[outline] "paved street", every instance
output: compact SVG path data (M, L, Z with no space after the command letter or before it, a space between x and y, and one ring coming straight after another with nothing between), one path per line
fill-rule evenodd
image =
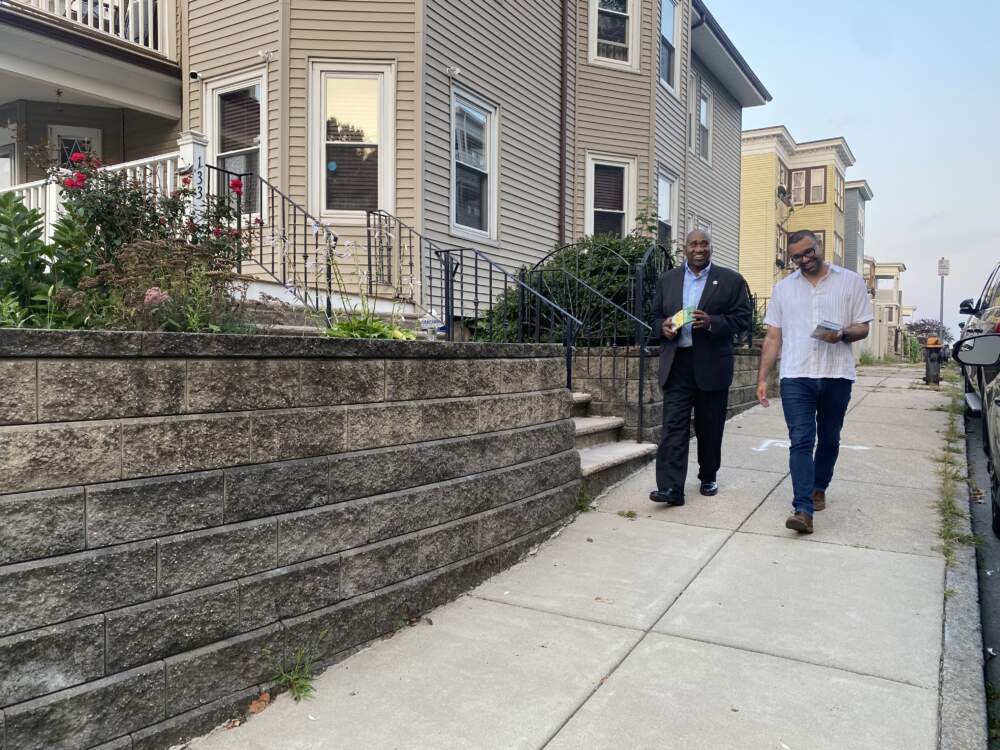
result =
M753 409L727 424L718 497L701 498L690 467L687 506L675 509L651 504L652 466L625 481L526 561L430 615L429 619L351 657L316 679L317 699L295 704L286 695L245 725L193 743L198 750L450 748L651 748L675 750L934 750L937 746L945 564L937 551L936 474L931 455L942 447L946 396L914 387L915 368L865 368L854 390L836 477L811 537L798 537L783 526L791 501L786 434L779 403Z

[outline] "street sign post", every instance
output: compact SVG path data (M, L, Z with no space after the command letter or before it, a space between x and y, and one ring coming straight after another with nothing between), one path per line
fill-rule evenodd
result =
M938 260L938 274L940 278L940 297L939 320L939 335L942 340L944 339L944 324L943 320L944 298L944 278L950 274L950 261L943 257Z

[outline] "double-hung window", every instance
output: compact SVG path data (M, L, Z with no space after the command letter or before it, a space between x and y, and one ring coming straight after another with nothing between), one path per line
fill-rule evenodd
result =
M864 239L865 221L865 206L864 201L859 198L858 201L857 218L858 230L858 234L861 239Z
M843 212L845 203L845 180L838 170L835 169L835 204L838 209Z
M701 158L707 162L711 162L712 104L712 95L702 81L698 95L697 106L698 134L698 152Z
M239 177L243 183L243 204L250 211L258 211L258 179L262 174L262 168L265 159L263 142L265 107L263 101L264 84L262 74L219 82L211 87L212 146L216 166L224 171L220 178L219 190L224 191L233 177Z
M497 214L498 130L497 108L461 91L454 91L452 101L452 229L456 233L470 232L492 238L496 238Z
M622 238L632 230L632 219L636 212L636 200L634 182L636 175L636 159L627 157L616 157L587 154L587 164L585 232L589 235L610 235Z
M678 0L661 0L661 32L659 70L659 77L661 82L672 91L677 92L677 53L676 44L679 9Z
M826 203L826 188L825 184L826 170L825 166L817 168L797 169L791 171L791 184L792 202L797 205Z
M844 240L837 234L835 234L834 258L833 260L836 265L843 267L845 259L844 246Z
M784 268L788 266L787 239L787 234L781 226L777 226L776 257L775 265L779 268Z
M638 70L639 22L639 7L641 0L590 0L590 27L589 62L634 70Z
M783 186L786 191L790 190L789 179L789 170L787 166L779 160L778 165L778 174L777 178L779 186Z
M365 211L394 209L394 66L387 64L365 63L313 62L311 75L313 111L311 137L311 201L322 214L352 223L362 223Z
M825 203L826 199L826 184L825 186L826 170L824 167L810 169L810 173L809 204L818 204Z
M675 219L677 212L677 199L676 180L662 173L658 175L657 190L657 244L666 249L669 253L673 253L673 246Z

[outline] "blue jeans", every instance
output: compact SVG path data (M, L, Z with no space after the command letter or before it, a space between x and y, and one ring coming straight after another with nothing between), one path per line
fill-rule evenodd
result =
M851 396L853 381L836 378L786 378L781 380L780 390L784 415L789 432L790 448L789 462L794 494L793 505L796 512L813 513L812 494L814 490L826 490L831 481L839 450L840 433Z

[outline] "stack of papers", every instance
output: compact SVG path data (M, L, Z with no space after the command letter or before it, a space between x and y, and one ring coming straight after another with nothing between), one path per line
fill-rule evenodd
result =
M828 321L822 321L815 328L811 335L812 338L820 339L826 334L839 332L842 328L839 324Z

